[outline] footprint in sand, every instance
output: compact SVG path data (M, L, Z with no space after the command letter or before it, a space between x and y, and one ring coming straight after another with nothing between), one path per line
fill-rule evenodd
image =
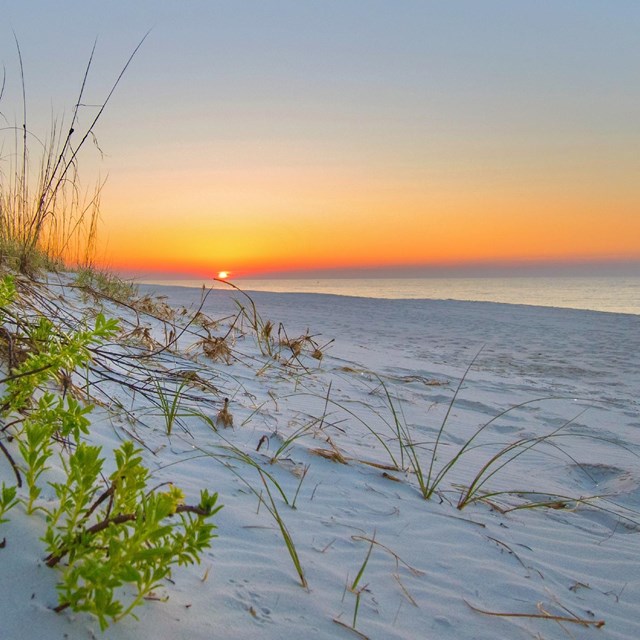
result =
M614 466L603 464L572 464L570 472L571 476L575 478L583 489L594 492L600 495L605 495L619 498L626 503L640 504L640 477L631 471Z
M234 601L247 611L250 616L259 624L269 623L273 623L271 616L271 609L261 604L262 596L250 589L248 580L239 581L231 579L229 583L235 586L234 593Z
M581 490L586 494L602 496L605 508L601 509L588 507L581 507L577 512L587 519L607 528L616 533L640 533L640 523L628 514L635 511L640 504L640 477L631 471L614 466L603 464L573 464L570 468L570 474L579 485Z

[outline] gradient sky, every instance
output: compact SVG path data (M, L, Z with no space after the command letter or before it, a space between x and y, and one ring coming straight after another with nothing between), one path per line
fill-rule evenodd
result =
M93 41L99 39L87 100L99 102L138 41L151 30L96 130L105 158L94 152L85 156L82 175L88 185L100 176L108 178L103 191L99 259L111 267L149 272L154 270L212 274L224 269L238 276L277 270L472 263L640 261L640 1L515 1L346 0L160 1L0 1L0 58L7 70L7 88L0 109L10 120L21 110L13 29L20 41L25 67L30 126L45 134L52 114L70 113Z

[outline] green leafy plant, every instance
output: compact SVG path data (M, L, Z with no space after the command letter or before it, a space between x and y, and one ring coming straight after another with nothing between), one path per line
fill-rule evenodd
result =
M7 390L3 406L5 413L24 409L30 404L36 390L59 375L61 371L71 371L88 363L91 359L90 347L112 337L118 331L118 322L114 319L106 319L103 314L97 314L93 327L85 327L73 332L67 333L59 329L48 319L41 317L35 325L25 327L31 350L24 360L17 366L6 379Z
M96 615L102 629L132 612L170 573L172 566L199 562L199 554L210 545L215 526L207 520L221 509L217 505L217 495L202 491L199 505L193 506L185 505L181 490L172 486L165 492L147 492L148 471L133 444L126 441L115 453L116 469L111 475L106 489L100 479L103 463L99 447L80 444L67 463L67 482L53 484L59 503L57 509L49 514L44 540L49 552L46 562L48 566L61 568L62 578L58 587L60 603L56 611L69 607L76 611L86 611ZM133 586L133 595L126 603L120 589L125 583Z
M5 513L15 506L19 502L16 496L17 492L17 486L6 486L3 481L0 491L0 524L9 520L3 517Z

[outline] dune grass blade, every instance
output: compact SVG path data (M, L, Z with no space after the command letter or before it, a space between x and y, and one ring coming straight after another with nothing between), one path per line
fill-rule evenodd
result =
M367 553L358 573L352 583L350 588L353 592L356 590L360 580L365 570L369 560L375 543L375 530L370 542L369 547Z
M545 492L538 492L525 489L512 489L485 493L476 497L474 501L486 500L490 504L489 500L497 496L519 496L525 498L543 498L536 501L531 501L518 505L499 509L502 514L520 510L540 508L568 508L570 504L574 508L581 504L586 505L598 511L609 514L619 520L625 520L631 527L640 529L640 512L630 511L636 518L631 517L622 512L631 510L607 499L611 496L604 494L577 497ZM617 509L604 507L600 504L595 504L595 500L611 504Z
M392 414L394 426L400 449L400 462L401 468L404 468L404 454L405 448L403 442L403 435L406 442L410 443L408 429L406 429L400 420L387 386L379 376L376 376L383 389ZM417 457L414 462L418 462ZM421 472L419 477L422 477Z
M360 540L371 543L387 552L395 559L397 568L401 564L415 577L424 575L424 571L414 568L401 558L387 546L375 540L375 531L374 533L374 537L370 538L360 535L355 535L350 538L355 541Z
M278 491L287 506L291 506L291 505L286 495L279 482L275 479L273 475L266 471L250 456L233 445L229 443L226 449L231 452L236 459L254 468L262 477L263 475L267 477Z
M593 440L602 441L620 448L635 456L640 457L637 452L633 451L629 446L611 439L590 434L577 434L561 433L559 432L573 422L593 406L589 406L549 434L533 438L528 438L519 440L506 446L488 460L481 468L467 488L462 493L456 508L461 509L467 505L492 495L497 495L501 493L523 493L516 491L507 491L488 494L479 494L480 489L493 476L513 460L524 453L541 444L549 445L559 451L563 456L568 458L579 468L595 483L594 479L570 453L556 443L555 440L571 438L571 439L586 438ZM513 451L516 452L493 468L490 467Z
M497 496L516 496L526 499L537 497L545 498L534 501L530 501L519 505L500 508L500 513L508 513L512 511L541 508L566 509L571 505L586 504L598 509L599 508L590 501L599 499L605 496L598 495L584 496L578 497L546 492L539 492L526 489L521 490L517 489L511 489L484 493L475 497L471 502L475 502L492 499Z
M296 501L303 483L309 470L310 465L306 465L303 470L302 475L301 473L300 479L291 503L291 507L295 509Z
M401 421L395 405L387 386L379 376L376 376L385 393L386 399L393 418L393 423L400 450L400 457L402 468L405 469L405 455L408 460L409 466L414 473L418 482L419 489L423 498L427 499L429 495L429 483L425 476L416 443L412 439L411 433L407 425Z
M356 635L363 640L370 640L368 636L365 635L351 626L350 626L344 622L335 618L334 617L333 622L351 631Z
M478 428L440 470L434 477L429 476L429 489L427 499L431 497L443 479L448 473L459 461L464 454L473 449L472 444L481 433L500 418L517 409L533 404L545 401L549 401L570 400L574 401L583 399L572 396L548 396L544 397L540 397L525 401L509 407L500 412Z
M355 594L356 598L352 623L352 628L355 629L356 625L362 591L367 587L357 588L360 581L363 575L371 555L375 541L375 530L370 541L369 547L366 555L357 575L349 588L350 591Z
M337 401L329 399L327 395L326 403L337 407L359 422L382 446L388 455L392 463L394 469L401 470L397 460L390 448L379 433L374 429L364 420L353 411ZM310 392L300 392L287 397L299 396L300 397L309 396L315 398L319 396Z
M220 449L226 453L228 458L242 462L254 468L259 472L265 475L277 489L286 505L291 507L291 504L280 484L273 475L266 471L252 458L232 443L218 432L218 437L224 441L225 445L221 445ZM195 444L188 440L189 446L199 451L204 455L210 457L224 465L230 470L254 493L259 496L259 494L252 485L245 480L237 471L221 460L219 455L215 455L211 452ZM211 426L216 432L214 420L201 412L193 412L193 416L201 419Z
M432 483L433 469L437 455L438 447L446 425L458 395L472 367L480 355L484 347L481 347L467 367L463 375L458 384L449 404L445 415L441 423L431 455L425 486L427 491L423 493L425 499L430 499L443 476L438 475Z
M532 438L524 438L510 444L503 448L493 456L483 465L459 500L457 508L461 509L468 504L486 482L497 473L511 462L533 448L541 444L549 443L563 430L592 407L587 407L575 416L561 425L549 434ZM561 448L557 447L560 452L565 453ZM513 455L508 455L514 451ZM500 463L494 466L496 462Z
M268 484L263 474L262 469L258 469L259 474L268 496L271 507L269 510L275 519L279 527L286 546L299 577L303 588L308 588L307 581L292 538L282 518L279 513Z
M308 585L294 542L278 509L269 486L267 479L276 487L287 505L291 506L288 501L282 489L273 476L265 471L252 459L229 443L224 449L232 453L232 458L249 464L256 469L265 488L269 501L265 501L263 495L250 483L227 461L200 447L191 443L192 446L221 464L235 475L259 500L267 509L278 525L282 536L303 588L307 589Z
M239 308L239 315L244 315L250 323L251 327L255 334L257 343L262 355L273 356L273 347L269 329L267 329L268 323L264 322L258 312L254 301L250 295L239 287L229 281L218 278L213 278L213 280L231 288L243 295L249 302L251 309L251 315L246 311L245 307L236 300L236 303Z
M167 435L171 435L173 425L179 414L181 395L186 385L186 381L183 381L178 387L173 395L172 399L169 398L169 394L163 388L158 380L154 378L154 382L165 422L166 431Z
M271 458L271 463L275 463L281 455L289 449L295 441L302 437L317 424L321 423L321 419L315 418L301 426L285 439L282 442Z
M318 430L322 430L327 414L327 409L332 385L331 382L328 386L323 413L319 418L314 418L309 422L296 429L293 434L292 434L284 440L271 458L272 463L276 461L294 442L303 436L317 424L318 425Z

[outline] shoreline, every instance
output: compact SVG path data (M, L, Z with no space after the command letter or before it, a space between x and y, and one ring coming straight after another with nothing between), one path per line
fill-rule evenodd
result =
M528 278L478 278L353 280L349 279L313 280L243 280L229 281L241 290L254 293L302 293L376 299L409 300L454 300L464 302L485 302L554 308L560 308L640 315L640 307L637 293L640 289L640 278L626 277L587 278L583 277L563 278ZM137 282L143 286L162 286L200 289L207 283L203 280L149 280ZM224 288L222 281L211 281L207 288ZM576 282L581 284L577 288L573 286Z
M505 302L493 300L480 300L449 298L417 298L413 297L401 298L387 298L346 294L309 291L275 291L252 289L245 289L234 282L239 289L252 297L265 295L298 297L311 296L357 300L366 300L374 302L425 303L445 303L483 305L492 305L508 307L517 307L547 310L627 316L635 318L640 317L640 312L611 311L587 308L533 304L518 302ZM158 282L134 281L134 284L146 293L152 294L156 292L159 296L166 295L163 291L175 289L202 290L202 286L173 284L163 284ZM224 285L217 284L204 289L222 294L233 293L233 288L223 288Z

